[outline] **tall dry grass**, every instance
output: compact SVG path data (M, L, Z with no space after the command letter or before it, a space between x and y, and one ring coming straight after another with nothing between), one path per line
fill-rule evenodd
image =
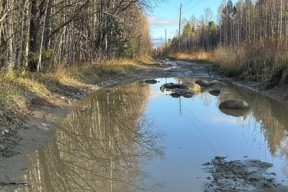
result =
M208 61L211 56L212 52L207 51L200 49L199 50L194 48L192 49L183 51L171 50L168 54L167 56L170 58L182 60L186 60L203 61Z
M288 83L287 77L288 73L288 56L286 47L282 44L280 39L276 40L275 39L263 38L256 42L243 42L242 44L235 46L226 46L228 47L219 46L214 50L213 57L208 60L215 62L219 65L220 70L223 74L231 77L235 77L241 79L255 80L259 81L263 83L271 81L279 81L274 83L275 85Z
M250 42L249 39L236 46L223 46L219 45L216 49L208 51L202 49L192 48L189 50L184 50L180 51L176 50L170 50L167 56L173 59L203 61L207 61L215 63L221 73L226 76L236 78L242 80L253 80L262 82L263 84L269 82L273 84L273 86L280 84L288 84L288 59L287 48L283 39L262 38L257 41Z
M209 62L210 61L214 63L219 67L219 71L226 76L231 77L236 77L240 75L243 70L243 63L240 61L243 61L243 50L240 48L236 49L232 47L230 47L218 46L213 52L212 57L209 58Z
M8 103L15 103L22 100L20 99L23 95L23 91L28 91L38 95L41 97L47 95L49 91L47 88L51 85L53 86L58 85L77 86L81 86L92 79L97 79L106 76L118 74L124 70L130 70L131 68L136 66L139 61L127 60L110 60L103 64L81 65L68 67L64 65L60 64L56 66L53 70L45 72L32 72L27 71L19 73L17 70L5 71L6 70L0 71L0 93L1 101ZM148 62L149 58L143 59L143 57L141 62Z

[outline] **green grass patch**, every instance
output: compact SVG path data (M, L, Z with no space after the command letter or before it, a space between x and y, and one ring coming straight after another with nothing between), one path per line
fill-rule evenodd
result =
M230 64L232 65L221 65L220 68L220 73L225 76L228 77L237 77L241 75L243 70L241 66L237 65L236 65Z

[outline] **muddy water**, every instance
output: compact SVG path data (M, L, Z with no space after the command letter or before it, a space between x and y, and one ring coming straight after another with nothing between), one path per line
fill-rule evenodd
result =
M212 176L203 169L203 164L210 161L216 156L226 156L228 160L257 159L274 164L268 171L276 174L277 182L288 186L288 170L287 166L288 148L288 121L287 114L288 110L286 106L243 88L231 85L221 89L221 94L217 96L209 95L208 88L190 98L172 98L169 91L160 91L160 85L169 82L195 82L195 78L162 78L155 84L149 84L137 81L102 89L89 96L74 107L66 118L55 128L54 139L50 144L30 156L31 165L23 176L23 180L31 185L28 187L20 188L16 191L101 191L126 191L162 191L169 192L204 191L205 182ZM243 99L251 105L251 109L237 114L223 112L218 109L219 102L227 99Z

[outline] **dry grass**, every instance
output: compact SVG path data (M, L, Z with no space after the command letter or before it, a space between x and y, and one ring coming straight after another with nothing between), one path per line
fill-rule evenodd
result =
M31 73L26 71L20 74L16 71L12 71L8 72L2 71L0 73L0 93L1 101L7 103L14 103L19 102L20 98L22 97L24 92L30 92L41 97L43 97L48 94L49 90L48 91L47 86L52 85L61 85L75 86L75 87L84 85L82 79L89 78L95 78L100 77L104 75L108 76L111 74L116 74L121 71L125 70L131 67L136 67L135 61L129 60L111 60L103 65L99 64L90 65L74 66L68 68L62 65L58 65L53 72L48 72L44 73L38 72Z
M186 60L203 61L208 61L210 57L211 53L210 52L206 52L203 50L189 50L191 51L179 52L170 52L168 55L168 57L181 60Z
M278 46L278 49L273 40L268 39L255 45L256 47L252 44L243 43L235 47L223 47L219 46L213 53L214 57L211 58L210 61L217 63L221 71L224 75L232 77L236 77L240 79L256 80L263 83L269 81L278 81L278 83L283 84L282 82L286 82L287 73L286 72L288 59L285 47ZM284 71L281 74L280 80L272 80L273 74L277 74L279 70Z
M11 79L11 74L7 74L3 72L1 72L0 77L0 95L1 101L7 103L11 98L10 96L14 94L15 90L14 91L15 82L14 84L12 77Z
M254 80L259 81L263 83L268 82L273 82L274 85L281 84L288 84L288 60L287 49L285 45L278 42L283 42L283 39L262 38L257 42L250 42L249 39L236 46L218 46L215 50L211 51L206 51L202 49L198 49L195 47L184 51L172 50L166 55L170 58L183 60L206 61L210 62L215 63L219 70L224 76L233 77L243 80Z
M1 102L6 104L10 106L10 107L14 107L18 108L20 105L22 106L26 105L24 100L22 99L25 93L29 92L34 94L41 95L46 94L47 90L44 85L38 82L37 79L41 77L40 76L39 74L34 74L32 75L28 73L24 74L20 76L14 71L8 71L10 72L3 73L1 74L0 81L0 92Z
M216 63L221 64L221 66L228 66L232 65L236 62L237 58L237 56L236 52L232 49L228 47L219 47L213 51L213 57L209 58L209 60Z
M234 49L231 47L223 47L219 46L218 48L213 51L213 56L208 60L214 63L218 66L221 73L226 76L230 77L234 77L239 76L242 70L242 64L240 63L240 59L239 59L241 54L238 52L241 50Z
M103 65L109 66L110 65L114 66L112 65L119 65L117 66L126 65L131 65L135 64L135 61L128 59L121 59L115 60L117 59L113 59L108 61Z
M118 68L118 69L123 68L132 67L137 65L137 67L139 67L138 64L152 64L153 62L153 58L149 56L148 56L143 57L139 58L135 61L136 60L126 59L119 59L117 60L113 59L108 61L104 64L102 65L105 69L105 67L109 67Z

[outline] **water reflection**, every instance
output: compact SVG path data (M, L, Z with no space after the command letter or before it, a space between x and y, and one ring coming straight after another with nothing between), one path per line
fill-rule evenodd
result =
M141 164L155 156L162 156L163 154L159 141L162 136L155 128L151 119L149 119L141 112L146 105L149 86L141 86L136 82L118 86L100 90L86 98L83 102L73 108L67 117L56 128L53 141L43 149L38 151L31 157L32 167L25 177L25 180L32 186L29 188L21 188L16 191L58 191L99 191L103 192L128 191L144 191L153 187L154 183L149 186L142 186L141 181L146 177L145 173L141 171Z
M202 163L212 160L215 156L226 156L231 160L256 159L274 164L271 170L276 173L280 182L287 183L288 173L288 140L287 133L288 127L287 106L274 101L254 92L227 83L227 86L219 88L220 94L215 96L208 92L215 88L208 87L196 93L190 99L180 96L175 99L171 97L171 90L160 88L163 84L172 82L176 84L193 83L199 78L182 77L158 79L152 83L148 81L134 82L100 90L87 98L73 109L66 119L56 128L55 138L52 143L42 150L37 151L31 158L32 166L25 178L25 182L31 184L31 188L22 188L17 191L134 191L176 191L203 191L203 184L208 176L202 169ZM221 111L218 107L221 101L232 99L247 101L251 108L236 114L229 111ZM163 155L162 147L158 145L163 135L155 130L156 126L169 136L164 138L165 146L165 158L161 160L152 157ZM156 180L163 184L161 189L154 189L157 185ZM152 174L149 180L145 172Z
M268 143L271 154L276 156L278 150L281 151L288 146L282 142L287 139L288 124L288 120L287 115L288 109L287 105L278 102L268 98L255 92L249 91L244 88L230 85L229 94L225 94L220 96L220 101L234 98L244 100L248 102L251 107L252 112L252 117L255 118L255 121L260 123L260 128L261 132L264 136ZM284 153L280 152L281 154L285 155L287 160L288 153Z
M231 109L219 108L219 110L223 113L227 115L230 115L236 117L247 116L249 113L249 109L238 109L234 110L236 109Z
M168 181L174 179L178 179L172 184L167 182L163 191L194 191L203 191L203 183L207 176L201 170L202 165L205 160L210 161L212 157L217 155L226 156L230 159L241 160L247 158L270 162L274 165L271 171L277 173L277 182L283 183L287 185L288 176L287 145L287 128L288 130L287 106L244 88L238 87L227 83L227 87L221 87L219 96L213 96L208 92L215 88L208 87L202 90L201 94L196 94L191 98L187 99L180 96L176 101L171 99L162 97L154 98L150 102L152 107L148 106L147 113L154 113L157 103L165 107L165 112L155 114L160 116L156 123L168 128L170 138L167 141L165 155L168 160L165 165L157 164L160 168L156 166L147 167L147 169L153 171L155 177ZM247 102L251 106L250 110L228 111L221 111L218 107L221 102L229 99L242 100ZM159 85L151 88L157 90L163 84L172 82L179 84L189 82L195 82L198 78L183 77L172 79L161 79ZM191 171L189 172L183 171L179 165L187 165L183 169ZM169 91L162 89L164 95L171 94ZM171 175L178 173L176 178ZM168 169L172 169L173 171L166 171ZM162 121L164 117L167 121ZM161 174L165 169L165 174ZM183 177L178 176L183 173Z

